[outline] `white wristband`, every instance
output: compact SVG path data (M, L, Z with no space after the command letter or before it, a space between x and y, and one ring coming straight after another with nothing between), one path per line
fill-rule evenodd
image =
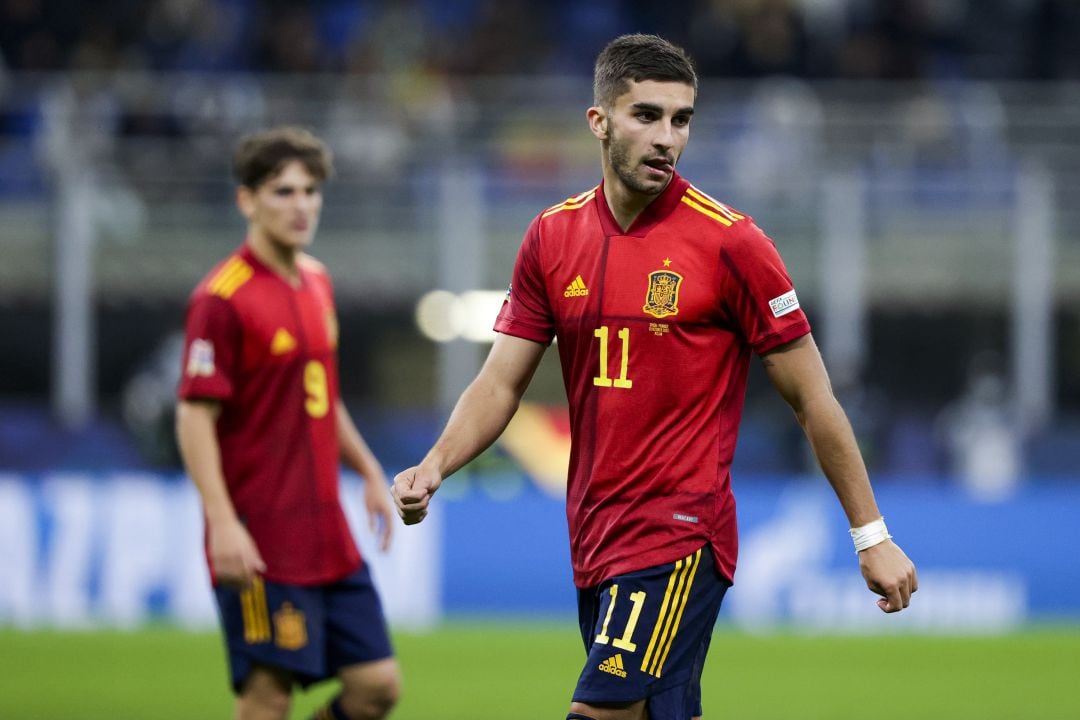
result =
M849 531L854 543L856 553L877 545L892 537L889 533L885 524L883 516L861 527L855 528L851 528Z

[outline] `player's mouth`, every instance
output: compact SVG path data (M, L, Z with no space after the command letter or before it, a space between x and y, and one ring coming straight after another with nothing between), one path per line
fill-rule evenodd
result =
M645 166L648 174L653 177L659 179L665 178L673 172L674 168L673 161L666 157L661 156L644 161Z

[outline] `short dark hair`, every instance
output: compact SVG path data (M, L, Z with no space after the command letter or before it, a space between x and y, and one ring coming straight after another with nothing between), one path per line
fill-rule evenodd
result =
M308 130L299 127L283 126L247 135L239 141L233 157L233 173L238 182L249 189L255 190L263 183L276 176L289 161L299 160L311 175L321 183L333 175L332 155L325 143Z
M594 104L604 107L611 107L616 99L627 90L629 81L640 82L645 80L681 82L691 86L696 96L698 83L692 60L685 50L656 35L644 34L627 34L619 37L610 42L597 57L594 73Z

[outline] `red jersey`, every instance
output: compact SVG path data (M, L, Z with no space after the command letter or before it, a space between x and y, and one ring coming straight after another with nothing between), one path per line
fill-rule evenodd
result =
M572 443L567 492L567 508L574 579L579 587L590 587L614 575L666 563L688 555L706 541L711 545L719 572L733 579L737 555L737 527L730 472L744 397L751 350L759 355L811 331L776 247L750 219L723 206L677 175L624 233L605 202L602 185L541 213L530 225L518 254L510 289L494 327L497 331L546 344L556 337L570 409Z
M264 577L277 582L310 585L335 581L357 570L361 561L339 499L339 450L335 411L339 393L336 355L337 327L329 275L320 263L304 255L299 260L300 283L296 288L259 261L246 244L210 272L191 294L186 321L186 350L179 391L180 399L215 399L223 403L217 426L223 472L231 500L268 566Z

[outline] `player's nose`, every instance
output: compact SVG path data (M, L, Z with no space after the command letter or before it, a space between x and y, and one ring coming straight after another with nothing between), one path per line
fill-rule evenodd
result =
M674 146L675 133L671 121L664 121L657 124L657 131L652 143L654 147L666 153L669 150Z

